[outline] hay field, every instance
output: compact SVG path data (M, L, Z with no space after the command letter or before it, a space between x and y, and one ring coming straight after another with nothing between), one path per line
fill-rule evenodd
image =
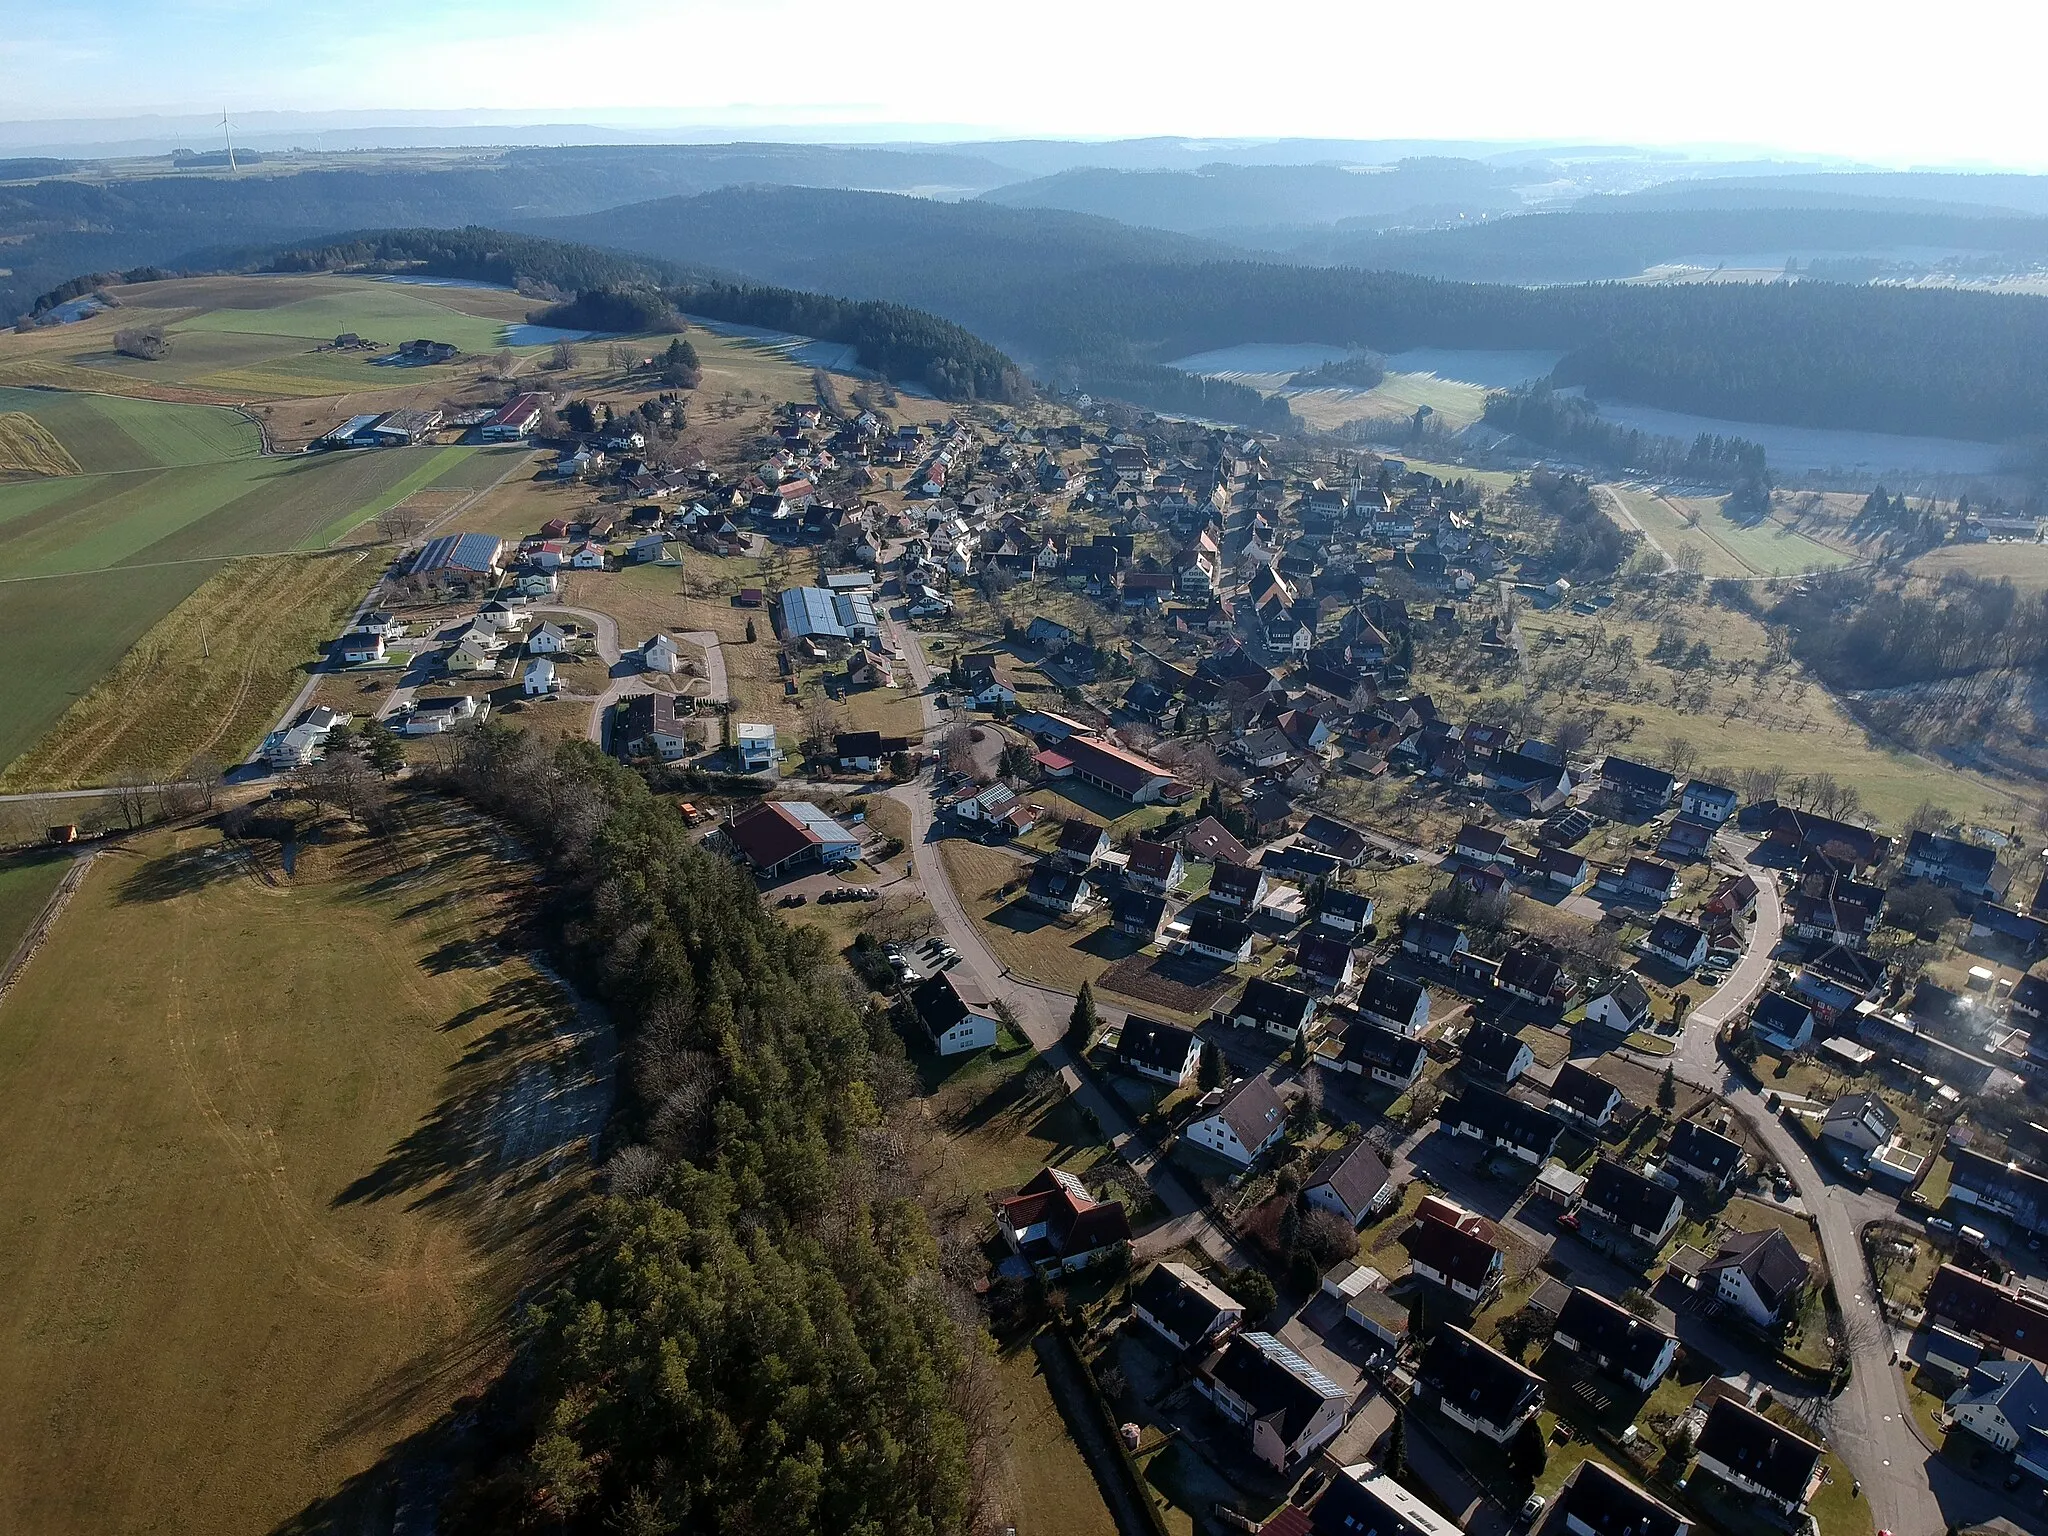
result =
M375 571L362 550L343 553L240 560L220 569L156 624L98 681L65 709L60 719L0 773L0 792L58 789L111 783L130 770L154 780L177 775L199 754L232 764L251 752L274 720L279 701L289 696L352 611Z
M67 852L32 852L0 860L0 968L3 968L71 866L73 857Z
M61 442L31 415L23 411L0 411L0 472L15 472L41 476L61 476L79 474L81 469Z
M1773 518L1747 526L1728 519L1721 510L1725 497L1657 497L1675 510L1674 521L1682 523L1688 511L1700 514L1693 533L1719 546L1751 574L1762 576L1791 575L1850 563L1857 557L1801 534ZM1632 504L1639 506L1646 498L1639 495Z
M0 1080L13 1107L0 1123L0 1155L20 1176L0 1187L0 1291L0 1530L43 1533L264 1533L278 1528L389 1529L401 1446L503 1365L510 1309L583 1199L584 1137L600 1126L610 1099L608 1040L573 1036L566 999L497 938L531 881L480 826L462 827L418 801L406 808L415 830L389 845L346 839L305 849L294 877L264 884L208 830L163 833L103 855L0 1010Z

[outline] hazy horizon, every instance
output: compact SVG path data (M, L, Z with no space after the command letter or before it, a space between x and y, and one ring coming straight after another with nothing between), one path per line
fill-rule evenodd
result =
M374 12L310 5L284 15L246 0L114 0L92 18L15 7L0 54L10 76L12 116L0 136L14 145L96 142L23 132L29 124L118 126L164 116L216 122L222 110L251 125L268 116L378 118L377 126L518 127L575 124L657 139L765 136L851 142L1133 138L1417 140L1498 145L1608 145L1797 158L1840 157L1884 168L2036 169L2048 166L2048 129L2031 110L2032 41L2048 33L2037 9L2002 0L1974 9L1972 26L1935 29L1844 28L1829 8L1732 0L1707 24L1596 0L1565 25L1536 8L1484 0L1461 12L1454 37L1436 15L1305 0L1261 9L1251 26L1234 6L1094 7L1054 0L1033 10L1029 24L914 0L885 26L856 30L818 0L689 0L657 12L574 18L527 0L445 3ZM1133 60L1105 89L1105 60ZM658 61L653 69L614 70L617 60ZM1247 31L1242 46L1219 46L1230 28Z

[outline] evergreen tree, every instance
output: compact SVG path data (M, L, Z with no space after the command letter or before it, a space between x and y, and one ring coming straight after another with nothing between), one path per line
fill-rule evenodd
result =
M1065 1035L1066 1042L1078 1054L1086 1053L1099 1023L1090 983L1084 980L1078 992Z
M1201 1046L1198 1062L1198 1086L1206 1091L1223 1085L1225 1073L1224 1061L1220 1050L1213 1041L1204 1041Z
M1388 1433L1382 1468L1385 1475L1399 1479L1405 1471L1405 1412L1397 1405Z
M1676 1106L1676 1093L1675 1076L1673 1068L1667 1065L1662 1074L1657 1091L1656 1102L1659 1109L1669 1111Z
M746 620L745 629L745 642L750 643L755 643L757 639L757 633L754 619L750 617Z
M1546 1440L1534 1414L1526 1419L1509 1444L1507 1458L1510 1471L1531 1482L1541 1475L1547 1465L1548 1454Z

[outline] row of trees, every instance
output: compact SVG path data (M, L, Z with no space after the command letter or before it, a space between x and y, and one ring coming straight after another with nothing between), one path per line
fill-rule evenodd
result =
M1768 474L1763 447L1742 438L1700 433L1692 441L1642 432L1601 418L1596 405L1581 396L1561 394L1546 380L1522 388L1490 394L1483 415L1489 426L1594 464L1663 476L1729 484L1745 480L1764 480Z
M997 1438L977 1310L948 1284L889 1115L916 1087L898 1038L813 929L785 927L765 911L747 876L691 844L680 820L633 775L584 742L548 746L518 732L486 728L465 740L447 778L463 795L519 826L551 867L558 894L546 924L618 1019L633 1069L611 1188L570 1277L530 1309L528 1361L515 1378L524 1431L495 1474L472 1491L468 1524L490 1530L947 1533L969 1530L979 1515L982 1462Z

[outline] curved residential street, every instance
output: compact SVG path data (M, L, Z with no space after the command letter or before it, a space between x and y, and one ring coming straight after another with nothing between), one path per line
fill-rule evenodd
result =
M2006 1503L1933 1457L1914 1430L1902 1372L1894 1362L1895 1340L1883 1320L1861 1242L1861 1230L1869 1221L1900 1214L1895 1200L1855 1188L1820 1167L1766 1105L1766 1096L1721 1063L1715 1038L1723 1022L1740 1013L1766 987L1785 919L1776 871L1748 862L1752 847L1740 855L1760 890L1748 946L1726 982L1690 1014L1671 1064L1678 1077L1724 1096L1782 1165L1816 1227L1843 1314L1853 1366L1851 1379L1841 1395L1826 1405L1826 1431L1831 1444L1861 1483L1877 1527L1900 1536L1929 1536L2006 1512ZM1637 1055L1646 1066L1658 1058Z
M935 809L928 781L919 778L890 792L910 810L913 860L920 887L963 965L989 992L1005 1000L1031 1042L1060 1077L1077 1104L1093 1116L1113 1150L1144 1179L1169 1214L1168 1220L1140 1234L1135 1246L1140 1256L1191 1243L1228 1268L1242 1268L1249 1262L1231 1235L1208 1215L1200 1200L1139 1132L1122 1102L1081 1072L1063 1036L1074 1004L1074 995L1026 981L1010 973L991 949L952 887L932 833ZM915 633L904 624L891 621L899 653L922 695L927 733L936 733L944 723L930 690L931 673ZM1122 1010L1101 1008L1105 1023L1120 1022Z

